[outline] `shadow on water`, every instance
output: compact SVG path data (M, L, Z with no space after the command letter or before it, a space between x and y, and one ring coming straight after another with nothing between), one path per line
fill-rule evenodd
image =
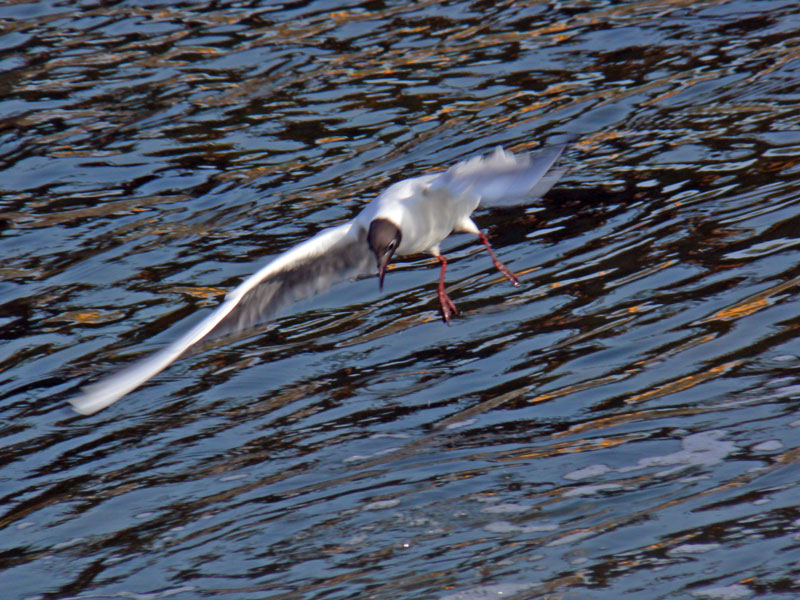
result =
M650 2L317 2L209 4L22 2L0 7L0 501L0 573L13 598L444 598L794 598L800 593L798 471L800 224L796 186L800 161L797 100L799 8L792 2L654 0ZM170 342L266 260L322 229L350 218L388 184L503 145L519 152L570 134L578 136L568 155L573 169L547 197L524 207L480 213L476 220L524 285L510 287L469 235L447 239L448 289L461 313L448 328L436 312L437 266L426 256L398 260L380 294L374 277L361 278L297 306L252 335L206 344L109 409L87 419L69 412L66 402L80 386Z

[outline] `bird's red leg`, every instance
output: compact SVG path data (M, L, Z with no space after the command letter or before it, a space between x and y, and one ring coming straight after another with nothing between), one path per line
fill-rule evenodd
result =
M446 293L445 288L445 274L447 266L447 260L441 255L437 255L436 257L439 261L441 266L440 277L438 288L438 296L441 308L443 319L448 324L452 315L457 313L457 309Z
M478 234L480 240L488 251L495 267L515 286L518 286L520 282L514 273L509 270L506 266L497 259L495 255L488 239L484 233L480 232Z

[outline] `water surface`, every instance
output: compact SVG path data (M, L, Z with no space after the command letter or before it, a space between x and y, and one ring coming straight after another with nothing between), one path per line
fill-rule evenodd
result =
M474 600L489 598L796 598L800 592L800 406L800 137L798 104L800 9L791 1L507 2L395 2L376 0L284 3L20 2L0 7L0 499L0 578L9 598L366 598ZM577 136L568 157L573 169L547 197L526 207L479 215L502 261L522 277L523 286L508 286L470 235L445 241L450 295L461 311L448 328L437 315L435 261L419 255L396 262L382 294L371 276L299 305L246 340L205 346L107 410L88 418L73 414L66 402L83 385L174 339L266 260L327 226L340 224L391 183L502 146L530 151L569 134Z

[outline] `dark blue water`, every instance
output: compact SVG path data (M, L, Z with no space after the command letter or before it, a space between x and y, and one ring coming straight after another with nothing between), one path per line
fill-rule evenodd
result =
M795 598L800 594L800 126L800 9L795 2L396 2L288 2L284 3L24 2L0 6L0 578L4 598L458 599ZM375 277L364 278L297 306L246 340L204 346L114 406L92 417L78 417L66 403L82 386L171 341L265 261L314 233L351 217L387 185L503 145L516 151L532 150L569 134L577 136L568 156L572 169L547 197L526 207L478 215L500 258L523 279L519 289L508 285L470 235L446 240L449 292L461 313L446 327L436 311L437 264L425 255L399 260L380 294Z

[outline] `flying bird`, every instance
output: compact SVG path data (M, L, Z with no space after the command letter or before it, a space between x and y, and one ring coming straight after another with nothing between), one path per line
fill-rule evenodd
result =
M112 404L157 374L212 332L242 332L270 318L288 304L324 291L336 283L371 271L377 266L379 285L382 290L387 267L393 256L428 252L438 259L440 266L438 297L443 320L448 323L457 310L445 290L446 258L440 253L440 243L452 233L473 233L487 249L495 267L514 285L520 284L518 278L497 259L485 234L480 231L470 217L479 206L508 206L541 196L552 187L566 169L555 166L565 148L563 144L546 148L534 154L514 154L499 147L493 153L458 163L445 171L402 180L390 186L366 206L355 218L341 225L326 229L278 256L232 290L217 308L186 333L164 348L115 374L83 388L82 394L70 401L76 411L87 416Z

